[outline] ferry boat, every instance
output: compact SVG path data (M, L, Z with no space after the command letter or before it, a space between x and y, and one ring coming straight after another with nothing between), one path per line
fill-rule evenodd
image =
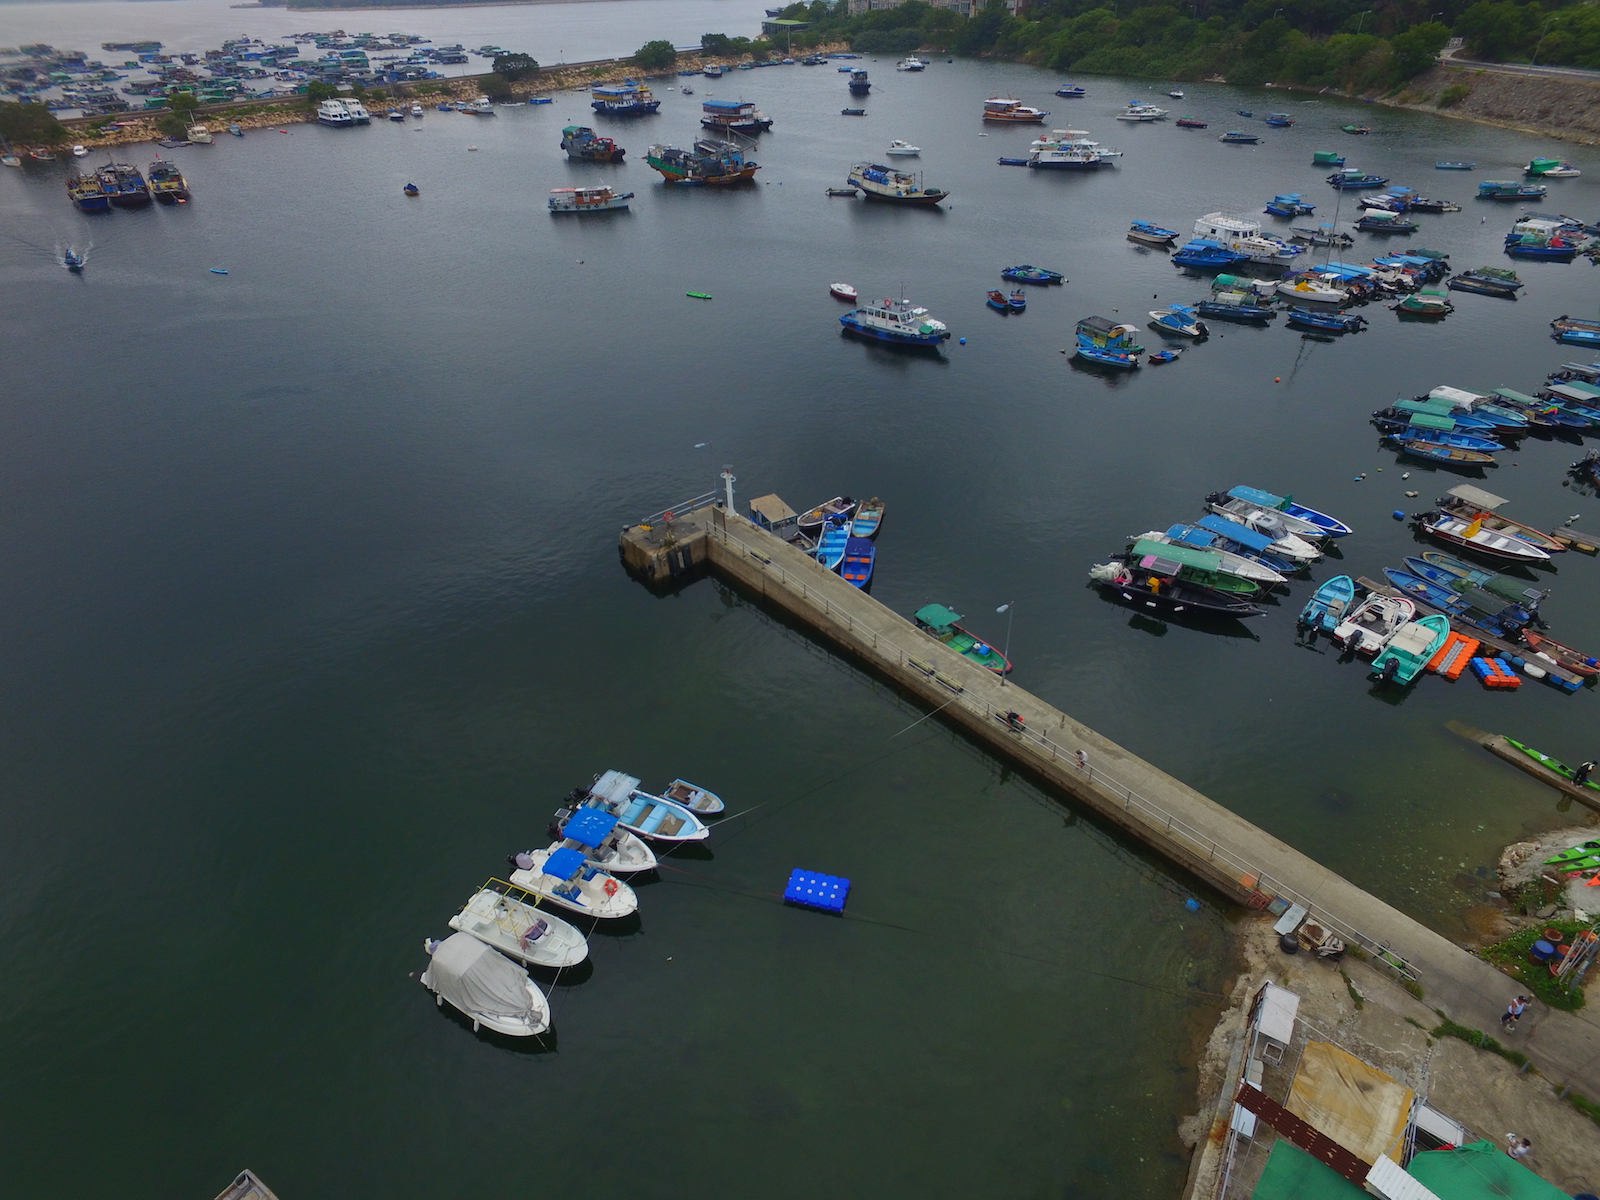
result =
M138 208L150 204L151 196L143 175L131 165L119 163L109 163L97 173L103 189L108 195L113 206L124 208Z
M344 101L336 99L328 99L320 102L317 111L317 119L319 123L333 127L348 127L353 126L354 120Z
M617 116L650 115L656 113L660 105L649 88L632 79L626 79L619 85L596 85L591 88L591 108L604 115Z
M866 199L892 203L916 205L935 205L948 197L949 193L942 189L925 186L920 175L911 175L880 164L858 163L851 168L847 182L860 189Z
M1213 241L1237 253L1245 255L1252 262L1278 266L1295 264L1307 252L1307 248L1263 232L1259 220L1217 212L1206 215L1195 222L1194 231L1196 237Z
M742 150L735 146L708 139L696 140L691 151L665 145L651 145L647 151L647 164L660 173L668 183L690 186L714 186L734 184L750 180L759 168L758 164L745 158Z
M1087 169L1113 165L1111 160L1121 156L1121 152L1104 148L1099 143L1089 139L1085 130L1057 129L1031 143L1031 153L1026 165L1039 169Z
M594 213L627 209L634 193L616 193L607 185L598 186L558 188L551 190L548 205L551 213Z
M983 112L983 121L1041 124L1049 114L1049 110L1041 110L1023 105L1019 100L998 97L986 100Z
M868 73L865 69L851 69L848 87L850 92L855 95L865 95L869 93L871 85L869 80Z
M841 324L845 332L861 337L901 346L935 349L952 335L946 325L930 315L928 310L901 299L883 299L875 305L862 307L840 317Z
M563 128L560 147L566 151L569 159L579 161L604 162L622 162L626 151L609 138L597 137L593 129L584 126L572 125Z
M1125 109L1116 115L1116 119L1133 122L1151 122L1164 119L1168 116L1168 111L1151 104L1130 101Z
M82 212L108 212L111 205L111 192L105 188L101 175L97 173L84 175L75 172L67 178L66 186L69 197Z
M165 204L184 204L190 200L191 194L185 178L175 163L165 160L158 160L150 165L148 173L149 188L156 201Z
M702 102L703 115L700 122L703 127L717 131L730 131L751 137L771 128L773 121L757 109L753 102L714 99Z

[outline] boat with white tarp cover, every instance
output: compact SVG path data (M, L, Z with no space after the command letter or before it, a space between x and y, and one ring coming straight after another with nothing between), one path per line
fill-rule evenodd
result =
M425 946L432 958L420 981L435 994L437 1005L449 1004L471 1020L474 1033L482 1027L510 1036L533 1036L550 1027L550 1013L546 999L523 969L469 933L457 932L442 941L427 940Z

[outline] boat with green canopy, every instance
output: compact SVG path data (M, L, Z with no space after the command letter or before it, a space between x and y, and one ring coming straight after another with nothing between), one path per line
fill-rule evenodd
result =
M917 627L930 636L971 661L1002 675L1011 671L1012 665L1001 652L960 626L962 615L941 604L933 603L924 606L913 615Z
M1227 572L1221 555L1192 547L1139 539L1134 543L1128 561L1152 569L1158 560L1168 573L1186 582L1218 591L1241 596L1253 596L1262 590L1260 582Z
M1443 644L1450 632L1449 618L1441 615L1428 615L1404 625L1391 636L1375 658L1371 676L1374 680L1409 685L1420 675L1433 655Z

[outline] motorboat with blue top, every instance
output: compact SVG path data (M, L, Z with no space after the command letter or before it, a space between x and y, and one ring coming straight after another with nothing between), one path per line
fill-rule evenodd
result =
M470 935L508 957L528 965L558 970L577 965L587 957L588 945L585 935L572 925L539 907L543 897L505 881L490 878L449 921L451 929Z
M948 326L932 316L926 308L914 305L903 298L886 298L874 305L868 305L843 315L839 319L844 331L855 336L909 348L936 349L951 336Z
M1180 247L1172 257L1173 265L1198 270L1210 270L1229 271L1250 260L1248 255L1231 249L1214 240L1195 237Z
M1191 526L1172 526L1168 532L1194 529L1214 537L1211 548L1225 549L1260 562L1285 575L1297 573L1321 557L1316 547L1291 535L1280 537L1259 533L1245 525L1214 513L1206 513ZM1186 533L1180 538L1190 544L1200 544L1197 535Z
M1219 136L1218 140L1225 144L1241 144L1254 145L1260 142L1260 135L1240 130L1231 130Z
M615 770L608 770L600 775L590 787L584 805L599 808L618 817L621 826L631 832L657 841L682 842L705 840L710 831L698 817L680 804L638 790L639 780Z
M1197 312L1202 316L1239 323L1265 324L1275 319L1278 312L1252 293L1228 290L1213 293L1209 299L1201 301L1196 305Z
M1322 584L1303 608L1296 625L1300 630L1332 635L1343 620L1355 601L1355 584L1349 575L1339 575Z
M1179 304L1174 304L1164 308L1150 311L1150 325L1160 333L1198 339L1207 337L1209 332L1203 321L1200 320L1194 306Z
M1228 496L1279 512L1296 521L1304 522L1312 528L1308 531L1332 538L1349 536L1354 531L1347 524L1332 516L1296 502L1292 496L1282 497L1264 490L1244 485L1237 485L1228 491ZM1289 528L1294 528L1292 521Z
M1064 85L1055 91L1055 96L1066 98L1081 98L1087 95L1086 89L1081 86L1075 85Z
M1254 558L1225 549L1220 544L1221 536L1186 525L1174 525L1165 532L1149 531L1137 536L1133 541L1166 544L1204 551L1218 558L1218 570L1258 584L1264 588L1271 588L1287 583L1287 575Z
M1305 202L1303 195L1298 193L1277 194L1266 205L1264 211L1269 214L1286 218L1312 214L1317 206Z
M1290 326L1320 332L1340 335L1359 332L1367 326L1366 319L1358 314L1316 311L1296 306L1290 308L1286 324Z
M575 789L568 801L575 807L564 807L556 811L549 832L557 844L571 846L582 851L590 864L615 874L625 874L654 869L658 863L654 852L642 838L620 827L619 819L614 813L586 805L587 789ZM512 866L521 868L530 865L513 857Z
M563 846L559 848L536 849L525 852L529 867L511 872L510 883L538 896L541 901L599 919L618 919L632 915L638 908L638 897L629 885L588 863L583 852L575 848Z

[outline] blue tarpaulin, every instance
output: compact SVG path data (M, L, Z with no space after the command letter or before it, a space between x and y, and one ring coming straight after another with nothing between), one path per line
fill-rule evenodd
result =
M551 854L547 859L542 869L543 873L550 875L562 880L569 880L579 873L585 863L585 856L578 850L565 846Z
M617 825L619 817L596 808L582 808L570 818L563 831L565 837L591 848L598 847Z
M1275 539L1259 533L1239 523L1215 514L1206 514L1195 523L1201 527L1229 538L1256 552L1265 551L1273 545Z

